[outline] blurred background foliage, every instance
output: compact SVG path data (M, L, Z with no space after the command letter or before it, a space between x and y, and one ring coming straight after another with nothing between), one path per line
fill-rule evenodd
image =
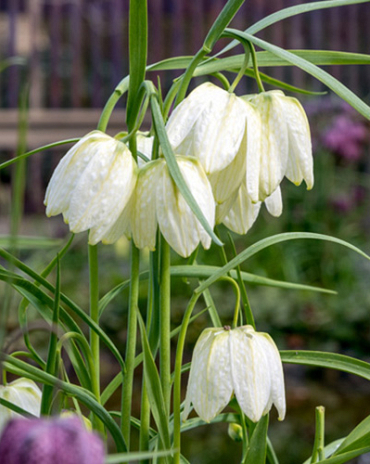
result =
M61 138L81 136L96 125L100 107L127 70L126 38L127 3L119 0L86 1L82 0L0 0L1 61L16 56L24 59L0 73L0 163L13 156L19 143L31 148ZM335 290L337 295L247 285L248 294L255 316L258 330L271 332L280 349L305 349L335 351L370 361L370 299L369 286L370 264L360 257L332 243L296 240L279 244L262 251L243 265L243 270L275 279L307 284ZM286 181L282 185L284 208L281 218L271 218L263 208L256 223L245 237L233 236L238 251L265 237L282 232L303 231L332 235L347 241L369 253L370 217L370 124L345 104L329 95L302 99L311 125L315 162L315 187L308 193L303 185L298 188ZM295 464L305 459L311 452L314 433L314 407L322 403L327 409L326 442L342 437L369 413L370 387L366 381L333 371L286 365L288 401L287 419L281 424L272 413L271 437L282 463ZM22 219L15 231L22 236L47 237L55 240L37 245L26 239L16 252L30 267L42 271L67 239L68 231L61 218L45 219L42 202L44 190L53 168L64 151L60 149L39 154L28 160L23 177L25 196L20 199L15 194L15 167L0 171L0 245L7 247L15 201L21 201ZM370 42L370 9L368 3L301 15L278 24L260 34L262 38L288 48L338 49L366 53ZM223 5L223 1L184 2L150 1L150 63L176 54L195 53L210 24ZM227 435L227 425L214 425L186 433L185 455L191 456L191 463L238 462L240 449ZM75 236L71 249L62 261L62 291L87 310L88 280L86 234ZM100 291L102 295L129 277L127 238L122 238L113 246L99 246L100 272ZM127 289L112 301L102 315L102 326L123 352L126 340ZM299 2L257 0L245 3L232 26L243 29L268 13ZM332 66L329 70L369 103L370 68L357 66L342 67ZM172 317L173 329L179 324L195 283L174 278ZM227 285L220 283L210 289L223 322L228 323L233 315L234 295ZM321 85L298 70L282 67L268 73L293 84L315 90L323 90ZM7 324L9 349L22 346L17 317L18 297L12 293ZM29 308L30 338L41 353L45 353L48 336L38 321L37 312ZM192 349L202 329L211 322L202 314L189 328L186 361L190 361ZM18 104L20 91L26 87L29 93L28 131L18 127ZM102 384L106 385L118 369L108 353L102 353ZM221 266L219 250L213 245L206 262ZM229 259L233 256L226 229L219 228ZM239 85L238 93L256 90L250 78ZM165 89L176 74L160 72L159 76ZM145 309L147 293L144 281L140 290L140 308ZM116 125L124 130L124 111L119 109ZM4 301L5 285L0 282L0 301ZM143 252L143 271L148 265L148 255ZM367 456L353 462L365 464L370 462ZM172 263L181 264L182 260L174 254ZM198 261L203 262L204 252L200 251Z

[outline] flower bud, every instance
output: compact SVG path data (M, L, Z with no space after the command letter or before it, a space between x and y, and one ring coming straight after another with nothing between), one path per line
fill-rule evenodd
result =
M87 431L78 417L73 418L33 419L15 419L9 422L0 440L0 464L54 464L58 463L79 464L104 464L104 447L100 438L96 435Z
M243 433L242 428L239 424L235 423L230 423L228 427L228 434L232 440L236 442L240 442L243 441Z
M33 415L38 417L40 414L41 400L42 393L38 386L31 380L24 378L20 378L4 386L0 385L0 398L1 398L16 405ZM0 404L0 434L8 421L13 418L17 417L21 417L19 414Z

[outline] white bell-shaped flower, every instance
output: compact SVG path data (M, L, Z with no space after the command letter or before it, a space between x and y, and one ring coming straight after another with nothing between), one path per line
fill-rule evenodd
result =
M157 226L170 246L181 256L186 257L190 255L200 242L208 249L211 243L211 238L200 223L177 188L169 173L165 159L161 158L154 161L148 162L139 172L134 198L130 223L133 240L138 248L149 247L150 251L155 249ZM178 165L182 175L189 189L211 227L214 228L215 218L215 204L210 184L199 161L191 157L176 156Z
M12 403L33 415L39 417L40 415L41 401L42 393L36 383L31 380L24 378L20 378L4 386L0 384L0 398ZM20 414L16 413L10 409L0 404L0 434L9 420L16 417L21 417Z
M166 126L170 142L176 154L194 156L200 161L211 182L216 202L221 203L237 189L242 181L245 170L245 157L259 151L261 123L259 115L252 105L241 98L208 82L199 86L193 91L175 109L171 115Z
M252 421L256 422L271 409L273 403L277 409L280 421L284 419L286 410L284 379L282 364L279 352L273 340L268 334L256 332L250 324L232 330L228 327L222 328L209 328L204 330L198 340L194 350L184 408L184 420L188 416L192 403L196 412L204 421L209 422L226 407L234 393L241 409Z
M309 190L313 187L313 163L310 131L308 121L304 110L297 99L285 96L282 91L276 90L253 95L246 95L241 98L254 105L261 117L262 124L260 149L246 158L246 182L248 194L254 203L264 200L276 190L284 176L285 176L298 186L304 179Z
M85 136L73 147L66 154L59 163L52 176L45 195L46 215L51 216L62 213L71 231L75 233L90 229L89 243L93 245L99 242L115 223L129 201L135 186L137 178L137 166L129 150L125 144L99 131L93 131Z

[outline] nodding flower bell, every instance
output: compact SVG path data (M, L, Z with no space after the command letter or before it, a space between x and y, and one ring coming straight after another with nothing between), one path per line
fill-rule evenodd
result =
M239 97L208 82L199 86L188 95L173 111L166 125L169 140L175 152L180 155L196 157L201 163L211 183L216 203L222 203L239 187L245 175L245 158L259 151L261 124L259 114L251 104Z
M42 393L36 383L31 380L24 378L19 378L4 386L0 384L0 398L1 398L23 409L33 415L38 417L40 414L41 401ZM10 409L5 406L0 404L0 434L9 420L16 417L21 417L19 414Z
M8 424L0 440L0 464L54 464L58 463L79 464L104 464L104 446L100 438L87 430L79 418L75 417L68 418L28 419L14 419Z
M262 202L253 203L249 195L248 194L245 181L244 180L238 191L225 202L217 207L216 214L216 223L222 223L231 230L239 234L246 234L253 225L257 218L262 204ZM272 216L277 217L281 215L283 207L280 186L270 196L265 199L264 203L268 211Z
M187 258L201 242L206 249L210 248L211 238L200 223L179 191L171 177L165 159L160 158L156 160L146 163L144 167L139 170L138 181L135 191L130 220L131 231L134 242L138 248L149 247L150 250L154 250L156 243L156 234L158 226L165 239L178 254ZM214 228L215 218L215 204L210 184L202 167L196 158L177 156L177 162L182 175L189 189L211 227Z
M282 363L279 352L273 340L268 334L256 332L250 324L230 330L230 327L205 329L202 333L197 342L194 350L184 408L184 420L188 416L192 403L195 410L204 421L209 422L227 406L234 393L241 410L255 423L275 405L279 414L279 420L284 420L286 408Z
M125 144L97 130L86 135L74 146L67 153L62 159L55 170L48 185L45 197L46 212L48 216L63 214L64 219L69 225L70 230L75 233L90 229L89 243L95 245L104 237L115 223L127 205L132 194L137 180L137 166L129 150Z
M262 124L262 129L260 133L260 150L246 159L246 182L248 194L253 202L263 201L275 191L285 176L298 186L304 179L309 190L313 187L313 164L311 140L309 126L305 111L297 99L285 96L283 92L278 90L252 95L246 95L240 98L254 105L260 115Z

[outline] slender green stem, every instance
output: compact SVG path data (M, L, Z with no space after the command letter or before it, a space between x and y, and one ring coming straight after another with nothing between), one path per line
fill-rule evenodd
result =
M43 146L22 154L0 164L0 170L18 162L25 159L34 154L43 151L48 150L52 148L66 144L76 143L81 139L79 138L74 138L72 139L68 139L53 143Z
M170 270L170 247L163 237L161 239L161 262L160 285L160 358L160 372L161 382L166 409L168 415L170 411L171 385L171 359L170 336L170 305L171 301L170 296L171 289Z
M46 369L46 371L52 375L56 375L57 361L57 348L58 338L57 331L59 320L60 289L60 263L58 258L57 265L56 290L54 304L52 321L52 325L50 334L48 354ZM52 401L53 387L48 385L44 385L42 394L41 409L40 408L41 415L48 415Z
M198 65L203 59L211 50L211 49L204 47L199 50L190 63L183 76L182 76L180 88L177 95L175 102L175 107L185 98L186 92L192 77L195 70Z
M176 450L174 457L174 464L180 464L181 446L181 372L184 347L188 324L195 306L200 294L193 294L193 295L189 302L183 317L183 320L181 325L181 329L178 340L175 363L173 397L173 412L174 420L173 424L174 428L173 430L174 438L174 447Z
M325 407L321 406L316 407L315 416L316 423L315 434L314 446L312 455L311 460L311 464L315 463L324 459L324 448L325 444L324 443L325 421Z
M89 275L90 312L90 318L99 326L99 287L98 264L98 254L97 245L88 245ZM93 362L95 366L95 375L91 378L92 392L96 398L97 402L100 403L100 339L98 334L90 328L90 344ZM104 430L103 425L94 415L94 426L97 430L102 431Z
M140 412L140 441L139 445L140 451L149 451L149 442L150 436L149 432L150 426L150 406L146 386L145 379L143 375L142 384L141 411ZM146 459L139 462L142 464L149 464L150 461Z
M140 412L140 430L139 447L140 451L149 451L150 429L150 406L146 383L145 380L145 375L142 378L141 407ZM156 271L154 267L156 263L153 251L150 254L150 266L148 290L147 315L146 320L146 329L149 336L150 333L153 311L155 304L155 296L156 292L155 285L155 279ZM139 464L149 464L149 459L142 459Z
M257 82L258 88L260 92L264 92L265 91L259 72L258 68L257 57L256 52L254 46L251 42L248 42L250 48L252 59L253 66L254 70L255 78Z
M244 54L244 60L240 70L228 91L229 91L229 93L235 92L234 91L241 79L245 74L246 69L248 68L249 60L250 52L249 54L250 46L249 48L243 43L245 53Z
M121 427L128 451L130 448L130 423L132 400L133 383L135 364L137 329L137 311L138 303L139 281L139 270L140 252L133 242L131 244L131 277L130 290L127 333L126 354L125 364L126 362L126 373L124 377L124 382L122 396L121 421Z
M241 275L241 270L239 264L236 268L237 275L239 286L241 290L241 297L243 302L244 314L247 324L252 325L253 328L256 329L253 313L250 305L249 300L244 282ZM233 251L234 257L238 256L237 255L235 244L230 233L228 233L230 243Z

